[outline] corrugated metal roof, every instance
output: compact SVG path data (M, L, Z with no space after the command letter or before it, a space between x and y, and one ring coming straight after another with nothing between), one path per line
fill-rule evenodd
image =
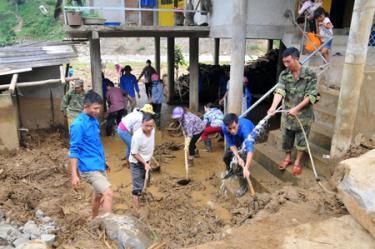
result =
M77 53L74 47L72 42L34 42L32 43L22 44L13 46L0 48L0 75L10 74L16 70L20 70L30 68L58 65L69 63L69 60L72 58L77 57Z

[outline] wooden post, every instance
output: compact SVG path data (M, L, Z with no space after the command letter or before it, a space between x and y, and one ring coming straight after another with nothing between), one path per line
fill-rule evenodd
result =
M155 68L158 73L161 76L159 77L163 76L161 74L160 57L160 37L156 37L154 38L155 40Z
M273 48L273 40L272 39L268 39L267 50L267 52L271 51Z
M173 102L175 90L174 87L174 55L175 41L174 37L168 37L167 40L167 46L168 66L168 94L169 92L168 99L168 103L169 103Z
M18 73L16 73L12 75L11 84L10 82L9 89L9 90L12 95L15 91L16 84L18 79Z
M190 74L189 83L189 106L190 110L194 111L198 111L199 105L199 38L197 37L190 37L189 40L189 76Z
M101 63L100 40L98 34L94 30L92 37L91 36L89 40L90 52L91 71L92 85L93 90L103 97L102 85L101 64Z
M219 65L220 48L220 38L214 38L214 65Z

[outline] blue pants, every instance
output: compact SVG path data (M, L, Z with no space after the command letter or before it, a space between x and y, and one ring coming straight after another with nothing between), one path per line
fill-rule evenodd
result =
M126 159L128 160L130 155L131 147L132 136L128 131L124 131L120 129L117 129L117 132L119 136L123 141L126 145Z

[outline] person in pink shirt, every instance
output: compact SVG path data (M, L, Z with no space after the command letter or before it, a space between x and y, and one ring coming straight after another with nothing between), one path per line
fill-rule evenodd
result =
M109 107L108 109L106 121L106 136L111 136L113 133L113 126L115 123L119 124L123 116L127 115L126 114L127 98L123 97L127 95L126 94L123 90L118 87L115 87L112 81L109 81L105 84L107 84L107 91L106 96Z

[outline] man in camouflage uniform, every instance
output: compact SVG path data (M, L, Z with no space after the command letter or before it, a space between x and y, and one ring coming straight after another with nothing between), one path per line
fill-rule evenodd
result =
M308 137L311 125L314 120L313 106L317 101L318 97L317 82L316 74L310 68L303 66L299 63L299 52L295 47L290 47L285 50L282 55L282 59L286 69L281 72L276 88L272 105L268 111L268 115L274 115L277 107L283 98L283 109L289 111L282 114L281 124L283 137L282 147L286 154L284 160L279 165L279 170L284 170L292 163L291 154L294 144L294 140L296 140L296 146L297 154L292 173L295 177L301 173L301 163L304 153L307 149L306 142L301 128L296 118L298 116Z
M70 127L76 117L82 112L83 108L83 104L84 98L86 94L83 88L83 80L75 80L74 83L74 89L68 91L63 98L61 105L61 110L67 118L68 123L68 127L70 130Z

